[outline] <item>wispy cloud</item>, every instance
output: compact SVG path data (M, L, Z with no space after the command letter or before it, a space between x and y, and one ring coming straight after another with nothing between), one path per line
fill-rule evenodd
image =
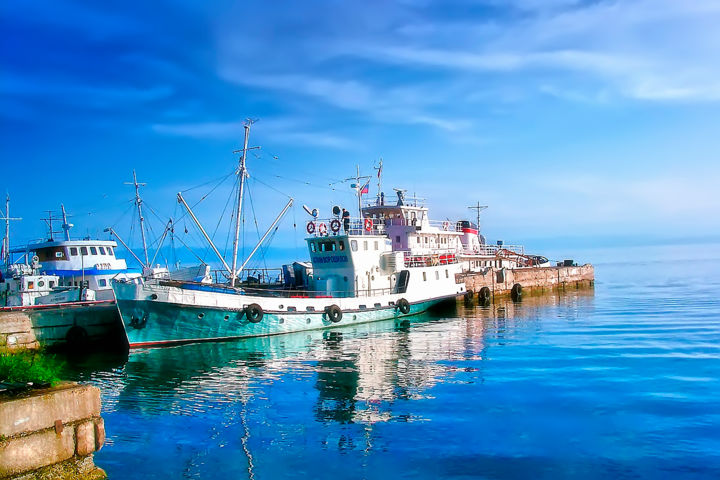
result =
M352 149L357 147L357 143L350 139L343 136L324 131L319 128L311 129L303 129L301 123L293 120L265 118L260 123L259 133L264 138L270 139L273 143L291 144L302 146L307 146L343 149ZM236 139L241 138L243 130L243 121L228 121L226 122L214 122L154 124L150 127L154 132L167 135L204 139Z

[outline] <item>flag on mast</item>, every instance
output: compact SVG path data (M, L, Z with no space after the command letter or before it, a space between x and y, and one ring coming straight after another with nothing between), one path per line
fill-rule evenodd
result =
M370 181L368 178L368 180L360 190L360 195L369 193L369 185Z

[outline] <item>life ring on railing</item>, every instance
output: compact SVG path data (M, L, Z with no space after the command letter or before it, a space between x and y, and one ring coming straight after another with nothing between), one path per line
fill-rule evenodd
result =
M306 229L308 233L309 234L313 234L315 231L315 223L311 221L307 223Z
M318 234L322 236L328 235L327 234L327 225L324 223L320 223L318 226Z
M325 308L325 312L329 320L334 323L340 322L343 316L342 311L338 305L332 305Z
M443 230L448 231L450 227L450 222L448 221L444 221L442 224Z
M262 320L264 313L262 307L255 303L253 303L244 308L246 317L250 323L258 323Z
M330 227L333 232L336 233L340 230L340 221L337 219L333 219L330 223Z
M410 305L409 303L406 299L402 298L397 301L396 306L401 313L404 314L408 314L410 311Z
M368 218L367 217L364 221L364 227L366 231L371 231L373 226L373 222L372 219Z

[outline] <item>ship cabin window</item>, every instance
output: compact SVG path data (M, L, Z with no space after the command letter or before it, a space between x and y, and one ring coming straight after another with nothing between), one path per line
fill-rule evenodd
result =
M100 255L105 255L105 251L104 247L100 246L98 247Z
M356 251L358 250L358 244L356 240L351 240L351 250L355 252Z
M97 255L97 251L96 247L90 247L90 251L92 255Z
M427 243L428 243L428 237L424 237L424 242Z
M422 272L423 276L423 281L427 281L427 272Z
M376 250L376 252L379 248L379 246L378 241L375 241L374 244L374 250Z
M70 255L72 256L76 256L78 255L78 251L77 247L70 247Z
M67 260L65 248L61 247L50 247L37 250L36 254L41 262L46 261L63 260Z
M316 247L317 249L315 242L310 242L310 244L309 244L311 252L314 253L316 252Z
M324 252L335 251L337 248L336 242L332 240L328 240L326 241L322 241L318 242L319 250L319 251Z
M366 252L368 249L368 241L364 241L363 244L363 248Z
M399 235L395 237L395 240L397 244L400 244L400 237Z
M340 251L344 251L345 249L345 242L342 240L341 240L338 242L338 246Z
M417 243L421 243L421 239L418 235L418 237L416 237L417 241Z
M55 282L50 280L48 284L49 288L54 288L55 286Z
M446 278L449 278L449 272L447 268L445 271Z
M106 287L107 285L107 280L105 279L102 279L98 280L98 285L101 287Z
M87 247L84 246L80 248L81 255L88 255L88 251Z
M435 272L436 280L439 280L440 278L439 273L440 272L436 270Z
M34 289L34 282L32 281L28 281L27 285L27 289L29 290Z

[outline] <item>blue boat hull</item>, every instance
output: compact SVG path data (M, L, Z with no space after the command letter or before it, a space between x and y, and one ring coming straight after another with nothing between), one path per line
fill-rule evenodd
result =
M410 316L424 312L433 306L448 299L447 297L427 300L411 304L409 312L404 314L394 307L344 311L340 321L334 323L323 312L265 312L258 323L249 322L243 310L190 306L156 301L118 300L118 306L128 339L128 345L132 348L184 343L277 335L287 333L330 328Z

